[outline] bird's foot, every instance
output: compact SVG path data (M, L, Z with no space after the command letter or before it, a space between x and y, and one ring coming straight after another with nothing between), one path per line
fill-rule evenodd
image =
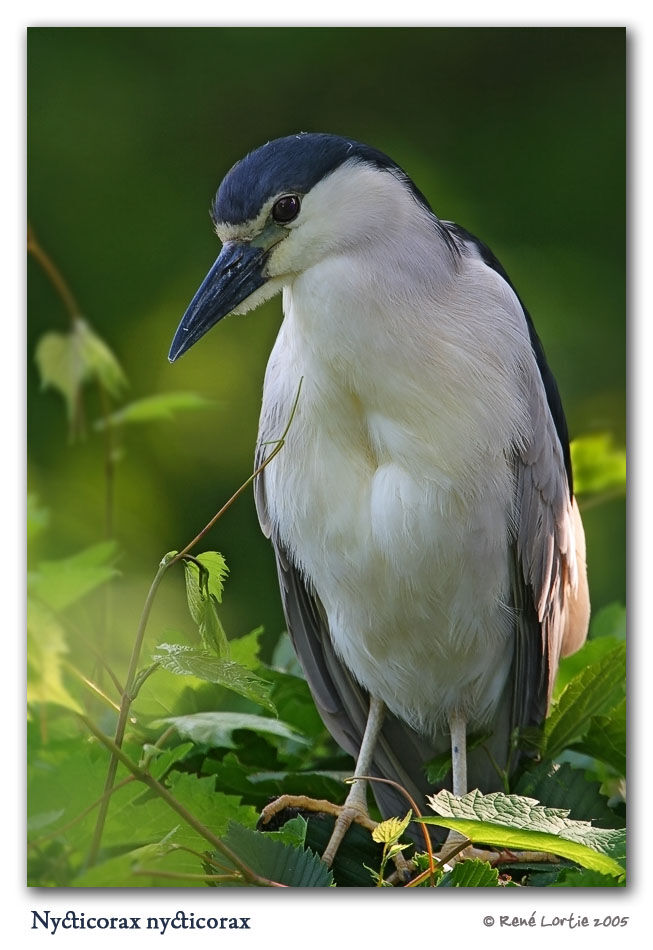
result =
M378 823L369 816L366 806L358 801L347 801L339 806L328 800L299 795L282 795L264 807L261 812L258 826L265 826L288 807L320 814L326 814L335 818L334 828L322 858L330 868L333 863L336 853L347 831L354 822L371 832L376 828ZM400 851L393 859L397 870L397 876L400 881L405 881L409 875L410 868Z
M327 799L317 799L302 795L282 795L267 805L262 809L259 822L261 826L268 824L275 816L287 808L291 808L330 815L337 819L345 809L352 811L352 816L347 822L345 830L355 821L371 831L375 828L377 823L370 818L366 810L355 807L350 809L346 802L342 805L337 805Z

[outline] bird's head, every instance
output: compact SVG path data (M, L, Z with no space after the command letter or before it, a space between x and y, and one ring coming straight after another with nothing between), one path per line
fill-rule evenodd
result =
M168 359L175 361L225 315L250 311L277 293L301 273L329 255L387 237L411 214L432 214L425 198L399 166L377 149L332 134L302 133L271 141L247 155L229 171L220 186L211 211L216 231L224 246L188 308L176 332Z

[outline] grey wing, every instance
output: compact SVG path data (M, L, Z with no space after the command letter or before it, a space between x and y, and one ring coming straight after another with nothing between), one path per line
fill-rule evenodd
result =
M549 704L560 657L574 651L585 641L589 620L589 598L585 560L585 539L578 509L570 490L563 449L543 384L535 372L529 391L531 429L529 441L516 453L516 535L513 547L512 581L516 626L516 636L513 675L513 725L530 725L542 722Z

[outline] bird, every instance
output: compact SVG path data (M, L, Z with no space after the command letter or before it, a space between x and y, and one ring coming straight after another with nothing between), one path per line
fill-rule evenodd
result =
M590 612L584 531L574 493L568 431L559 391L530 315L501 264L486 245L461 226L440 218L405 170L379 149L333 133L301 132L272 140L252 150L224 175L210 214L222 249L179 324L168 355L173 363L227 314L245 314L281 292L284 316L265 371L255 464L255 501L260 525L273 547L287 628L321 718L336 742L356 759L356 777L323 859L331 864L348 823L367 812L365 776L378 776L372 788L383 817L405 813L403 790L421 804L430 790L424 764L451 750L451 770L444 784L456 794L504 790L501 772L511 767L515 731L540 724L546 715L560 658L578 649L586 638ZM291 415L283 447L269 465L264 464ZM466 748L471 734L486 737L482 745Z

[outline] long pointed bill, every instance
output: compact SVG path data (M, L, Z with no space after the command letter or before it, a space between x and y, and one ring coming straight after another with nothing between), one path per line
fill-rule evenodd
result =
M219 256L195 295L181 321L173 339L168 358L172 363L184 353L221 319L230 313L244 300L265 283L267 278L262 273L266 252L264 248L234 241L225 243Z

